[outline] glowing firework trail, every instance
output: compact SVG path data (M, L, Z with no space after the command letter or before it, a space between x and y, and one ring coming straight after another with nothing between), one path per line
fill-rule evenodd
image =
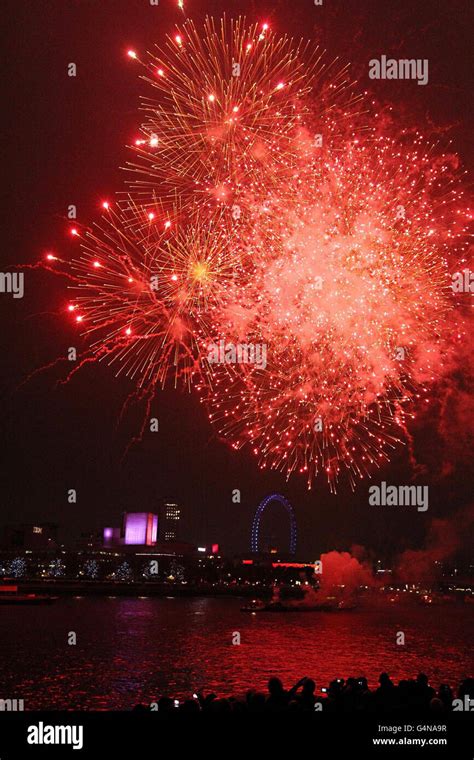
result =
M259 197L273 185L277 191L294 166L296 144L294 139L308 110L307 97L313 87L319 91L315 117L326 120L335 104L356 101L349 91L346 67L335 70L337 62L327 63L322 53L308 42L295 45L288 37L276 37L266 24L247 27L244 20L230 21L223 19L217 28L213 19L207 19L203 35L197 31L192 21L188 20L175 36L170 36L164 49L149 57L144 78L159 94L155 99L146 98L142 104L147 118L133 147L138 159L130 166L137 176L132 191L135 200L144 205L155 203L155 197L174 196L177 190L182 200L198 206L201 214L221 203L229 205L243 204L243 196Z
M80 285L72 288L71 308L81 319L81 326L94 351L101 352L106 345L108 363L119 363L117 374L124 372L139 382L164 385L169 374L173 374L176 383L179 377L189 386L194 374L200 373L198 342L213 334L211 326L214 312L218 310L228 282L238 271L238 263L227 250L225 227L217 217L205 223L196 220L181 221L178 207L172 214L155 205L155 212L146 211L130 201L117 208L110 206L101 224L95 225L94 231L86 233L82 256L71 264Z
M145 80L157 90L158 99L143 102L147 118L135 143L131 196L116 205L105 203L103 221L82 235L82 255L72 262L71 311L97 359L105 359L137 382L137 397L149 404L154 392L171 376L175 384L195 385L218 431L237 448L249 443L262 466L304 473L309 484L323 470L332 489L342 473L352 484L386 460L396 445L407 437L407 422L441 371L448 333L446 322L450 310L449 269L464 256L467 217L461 193L452 182L454 157L438 154L420 135L410 138L373 116L371 129L361 122L346 72L304 43L295 44L286 37L277 38L266 25L246 27L244 20L216 23L208 18L201 35L190 20L145 65ZM265 344L266 366L242 362L211 363L208 349L220 341L230 345ZM138 54L129 50L129 57L140 62Z

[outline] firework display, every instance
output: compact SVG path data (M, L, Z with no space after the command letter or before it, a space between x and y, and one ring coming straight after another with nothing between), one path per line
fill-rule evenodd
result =
M252 237L254 241L253 275L244 284L236 283L220 329L235 343L250 341L264 345L268 366L236 364L230 373L228 364L218 375L211 397L211 418L237 448L249 441L265 466L308 474L308 486L321 468L333 487L342 469L353 483L383 461L403 435L406 415L413 415L412 401L422 398L440 370L443 330L450 307L447 260L451 243L444 238L458 192L447 182L446 193L436 203L429 197L442 181L449 159L433 170L423 143L403 149L387 138L377 138L361 144L348 143L340 154L325 151L300 170L290 192L293 202L273 196L266 202L268 214L258 218Z
M236 448L249 444L263 467L305 474L308 486L323 471L332 489L344 474L352 485L385 461L407 433L406 424L440 372L448 339L446 325L451 308L450 271L464 254L467 214L462 208L453 157L438 152L422 135L396 131L383 117L366 113L345 69L309 44L274 35L267 24L247 26L244 20L215 22L209 18L201 31L189 20L143 63L134 50L128 56L145 68L144 79L157 95L142 102L146 117L133 147L135 157L128 167L130 189L115 202L105 202L103 220L81 235L82 253L72 262L69 310L89 342L92 357L104 359L150 394L170 381L196 390L218 432Z
M71 263L76 283L71 286L70 312L81 325L90 342L92 353L107 354L109 362L117 364L117 374L124 372L141 384L164 385L171 372L189 386L195 373L199 373L199 357L198 342L206 333L208 321L218 308L228 281L235 276L237 263L226 247L224 222L219 215L200 223L195 219L182 219L179 209L165 215L163 210L145 213L131 200L120 209L108 208L106 217L95 229L86 233L82 256Z
M310 114L322 124L328 123L336 106L350 107L358 98L351 94L346 67L338 66L337 61L326 61L322 52L308 42L295 43L287 37L278 37L264 24L247 26L244 19L226 21L225 17L219 24L208 18L201 33L190 20L143 64L145 70L144 79L157 93L156 98L146 98L141 105L147 117L133 146L135 161L131 162L133 196L144 207L153 206L157 198L174 200L178 193L181 201L198 208L200 215L217 204L242 205L244 199L264 197L270 187L281 193L284 180L291 174L298 145L295 139L305 118ZM310 109L308 97L313 90L319 94ZM129 51L132 57L137 58L135 51Z

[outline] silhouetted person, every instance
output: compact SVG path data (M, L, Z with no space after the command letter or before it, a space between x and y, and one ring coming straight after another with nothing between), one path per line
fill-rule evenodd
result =
M229 700L225 698L219 699L214 699L211 704L211 712L221 714L229 714L231 711L231 704Z
M365 677L360 677L357 682L358 685L357 690L357 696L356 709L358 710L367 711L371 709L373 705L373 695L369 688L367 680Z
M384 672L379 675L379 686L375 692L374 697L374 705L377 710L388 711L392 710L396 706L397 689L387 673Z
M436 695L435 689L432 688L429 684L428 677L423 673L419 673L416 680L417 702L419 707L423 709L428 708L431 701Z
M280 711L286 709L289 700L287 692L284 690L283 685L280 679L276 677L271 677L268 682L268 687L269 695L266 701L266 709L273 711Z
M247 703L249 711L253 713L259 713L264 711L266 703L266 698L265 694L258 692L249 692L247 695Z
M443 705L446 710L452 710L452 703L454 698L453 693L449 685L445 684L441 684L438 691L438 698L442 701Z
M448 684L440 684L437 694L430 685L426 674L420 672L415 679L402 679L396 686L387 673L383 671L379 678L379 685L375 692L371 692L366 678L362 676L358 678L350 677L345 681L341 678L333 679L327 689L323 689L327 696L316 698L316 682L307 676L301 678L289 691L285 690L281 680L275 676L268 680L268 696L253 689L247 691L244 699L237 697L219 698L214 692L206 695L199 693L195 699L187 699L178 710L174 708L175 700L165 696L161 697L158 702L158 711L163 714L196 714L202 712L215 715L243 713L283 712L312 712L317 701L323 701L323 711L330 713L379 711L386 712L409 711L440 714L452 711L453 692ZM474 700L474 678L468 678L459 684L456 696L462 700L466 694ZM150 710L150 704L137 704L131 709L141 712Z
M161 697L158 702L158 712L163 713L168 713L174 711L174 702L171 698L167 697Z
M380 674L379 679L380 689L386 690L387 689L391 689L396 688L394 684L391 680L389 676L386 672L384 672Z
M187 699L179 708L180 713L188 714L192 714L199 713L201 710L199 703L194 699Z
M458 690L458 698L463 699L466 694L472 699L474 699L474 678L466 678L460 683Z
M299 697L299 704L302 709L307 711L308 710L313 711L316 700L315 693L316 685L315 681L309 678L306 678L303 684L301 695Z
M217 700L217 695L213 693L211 693L206 696L203 701L202 708L204 710L211 710L215 701Z

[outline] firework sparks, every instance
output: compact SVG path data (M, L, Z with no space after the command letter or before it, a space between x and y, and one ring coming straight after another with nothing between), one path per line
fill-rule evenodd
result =
M217 217L205 224L192 219L182 220L177 206L171 214L156 204L153 216L130 200L119 207L109 207L101 223L85 233L81 256L72 262L71 268L79 284L71 287L71 301L69 309L74 320L81 316L81 328L92 349L102 355L105 345L108 362L118 364L117 374L124 373L143 384L164 385L169 374L191 386L193 375L200 372L198 343L211 333L213 314L218 311L230 279L236 276L239 267L226 247L226 227Z
M139 129L143 137L135 141L136 160L129 167L133 173L132 194L138 204L153 205L155 194L162 199L179 193L181 200L198 206L202 215L207 207L211 212L217 204L242 205L251 192L255 198L268 191L269 184L280 188L294 165L295 137L305 116L309 112L307 97L313 87L318 89L317 117L322 121L338 103L349 103L358 99L351 93L346 68L336 69L336 62L326 62L322 52L307 42L294 43L287 37L276 37L265 23L246 26L245 20L223 21L217 27L213 19L208 19L201 34L189 19L176 36L169 36L165 48L148 57L144 79L157 93L156 98L146 98L142 104L148 118Z
M250 236L253 254L251 275L230 294L219 331L231 344L248 340L265 345L269 367L243 365L218 370L209 402L211 419L237 449L249 442L263 467L306 473L309 487L319 471L324 471L332 489L343 470L352 484L388 459L389 452L406 437L406 420L414 415L414 403L425 397L442 370L446 320L452 307L448 261L466 232L467 214L456 238L452 221L461 199L448 171L450 156L432 158L431 149L419 135L410 146L401 147L402 140L372 135L364 141L348 142L340 153L315 149L284 194L284 202L273 193L265 202L266 214L258 214Z
M418 134L409 138L399 129L395 137L383 118L369 129L358 113L360 99L352 92L345 68L325 64L323 53L273 34L266 23L247 27L243 20L216 23L208 18L202 35L189 20L145 66L145 79L159 95L143 103L147 118L134 145L133 180L130 196L116 204L103 201L103 221L91 230L75 228L69 232L81 238L81 256L72 262L70 312L97 359L105 359L134 380L147 403L169 377L197 389L215 427L237 449L250 444L262 467L306 474L308 486L323 471L332 490L344 473L352 485L388 459L394 448L409 437L407 425L442 370L452 298L449 286L452 261L463 261L467 218L461 193L453 179L453 157L440 154ZM208 350L220 341L227 345L265 346L265 366L247 361L211 362ZM141 63L133 49L128 57Z

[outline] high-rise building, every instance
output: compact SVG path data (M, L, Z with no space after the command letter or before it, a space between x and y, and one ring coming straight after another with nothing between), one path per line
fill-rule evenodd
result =
M169 499L163 499L160 506L159 536L161 541L175 541L179 540L179 523L181 516L181 508L176 501Z

